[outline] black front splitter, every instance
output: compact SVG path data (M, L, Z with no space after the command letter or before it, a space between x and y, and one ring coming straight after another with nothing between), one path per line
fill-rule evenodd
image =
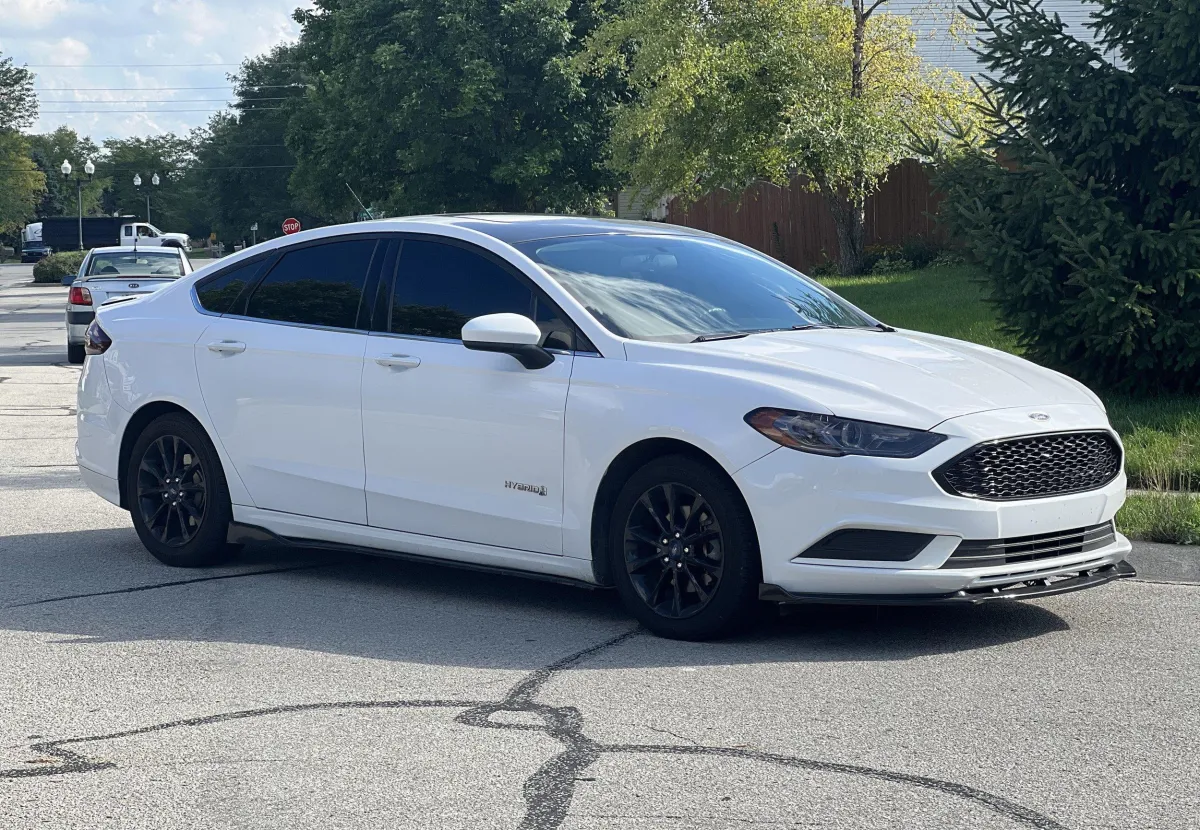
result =
M948 594L897 595L893 594L817 594L790 592L777 585L762 583L759 588L759 599L767 602L786 603L896 605L978 604L991 601L1008 601L1032 599L1091 588L1117 580L1136 576L1136 571L1126 560L1121 562L1087 570L1074 575L1052 581L1040 578L1014 581L1012 587L1001 586L959 591Z

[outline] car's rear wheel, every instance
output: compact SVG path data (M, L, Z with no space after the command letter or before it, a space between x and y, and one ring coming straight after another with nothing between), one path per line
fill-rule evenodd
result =
M653 633L675 639L702 640L735 632L757 619L757 596L761 567L756 535L750 515L736 488L723 473L700 461L684 456L670 456L652 460L632 475L615 500L609 534L609 551L616 587L632 614Z
M216 450L202 428L189 417L179 413L171 413L159 417L146 426L134 444L128 463L125 494L136 532L147 549L164 564L181 567L195 567L216 564L228 558L233 550L226 543L232 509L227 486Z
M85 350L83 344L75 344L67 343L67 357L68 363L77 365L83 363L85 359Z

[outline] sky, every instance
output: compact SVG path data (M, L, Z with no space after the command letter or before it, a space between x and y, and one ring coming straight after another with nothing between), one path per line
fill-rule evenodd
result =
M181 133L204 124L233 97L227 74L235 71L242 60L268 51L274 44L297 38L299 26L290 18L296 6L311 5L304 0L0 0L0 56L13 58L16 65L27 65L35 73L40 111L39 120L28 132L44 133L65 124L97 141L170 132Z

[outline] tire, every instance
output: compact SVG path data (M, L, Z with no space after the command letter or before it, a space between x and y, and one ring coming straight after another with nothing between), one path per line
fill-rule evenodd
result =
M77 365L83 363L85 359L85 352L84 345L80 344L75 344L67 343L67 357L68 363Z
M761 579L761 561L753 522L736 486L718 469L690 457L675 455L651 460L631 476L616 498L609 521L608 553L616 588L630 613L654 634L671 639L704 640L739 632L758 620L758 589Z
M134 444L127 465L125 495L137 534L149 552L163 563L177 567L199 567L217 564L227 560L235 549L226 544L232 509L227 485L216 450L204 430L191 417L178 413L170 413L159 417L146 426Z

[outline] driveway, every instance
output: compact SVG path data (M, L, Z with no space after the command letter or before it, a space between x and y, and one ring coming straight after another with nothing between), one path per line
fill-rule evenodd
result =
M167 569L143 551L125 514L84 489L73 466L75 368L64 365L61 287L29 288L8 266L0 269L0 827L117 828L747 828L1195 828L1200 810L1200 625L1200 595L1191 558L1139 547L1140 579L1029 603L962 608L807 607L737 639L700 645L661 640L635 629L612 594L428 565L273 546L250 547L235 565L196 572Z

